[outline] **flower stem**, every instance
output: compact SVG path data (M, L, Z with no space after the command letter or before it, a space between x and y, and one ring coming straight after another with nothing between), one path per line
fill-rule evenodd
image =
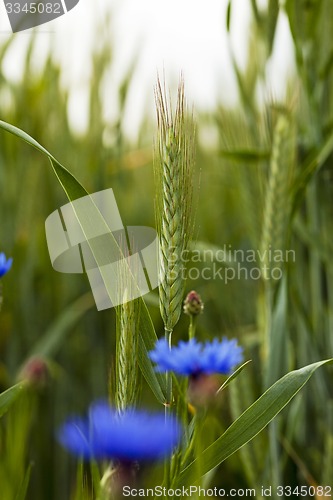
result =
M189 334L189 340L193 339L195 337L196 325L196 319L192 314L190 317Z
M166 372L166 403L165 405L166 409L171 406L172 402L172 376L170 372ZM169 330L165 328L165 340L167 341L170 351L171 349L172 330Z
M166 372L166 394L165 409L165 413L166 419L170 412L172 401L172 375L170 372ZM165 460L164 473L164 484L168 491L170 487L171 483L171 458ZM172 330L165 329L165 338L168 343L170 350L171 348ZM170 499L167 494L167 500Z

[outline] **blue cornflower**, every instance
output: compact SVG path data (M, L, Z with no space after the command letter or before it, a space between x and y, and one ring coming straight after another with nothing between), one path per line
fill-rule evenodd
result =
M92 404L87 418L74 418L67 421L60 429L58 433L58 440L64 447L74 454L85 459L113 459L125 462L163 459L172 453L181 436L181 427L173 416L166 417L164 413L149 413L132 409L128 409L120 414L105 401Z
M212 342L200 343L195 339L185 342L181 341L178 345L169 349L168 343L165 339L161 339L157 342L154 350L149 353L150 358L156 363L156 371L162 372L173 371L182 375L193 376L197 376L205 374L221 373L226 375L231 373L234 367L243 360L243 348L237 345L237 339L230 340L224 338L220 341L216 338Z
M13 260L12 258L6 259L6 257L4 253L2 251L0 254L0 278L4 276L10 269L12 265Z

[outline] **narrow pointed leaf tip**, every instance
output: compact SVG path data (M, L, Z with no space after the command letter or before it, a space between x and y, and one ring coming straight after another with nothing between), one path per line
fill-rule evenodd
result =
M258 399L232 423L225 433L210 446L204 450L200 457L201 473L203 475L207 473L219 465L230 456L251 440L265 428L302 388L318 368L324 365L333 363L333 358L308 365L300 369L290 372L280 379L274 384ZM197 469L197 460L195 460L182 471L179 481L181 485L191 484L191 481L195 481Z

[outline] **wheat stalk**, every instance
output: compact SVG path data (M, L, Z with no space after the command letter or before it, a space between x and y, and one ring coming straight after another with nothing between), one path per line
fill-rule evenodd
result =
M171 111L165 93L158 80L155 94L157 111L158 127L158 152L155 164L155 175L157 187L156 215L159 238L160 260L160 285L159 289L160 309L166 332L169 332L169 338L181 314L185 277L185 268L183 256L187 250L192 228L192 184L194 160L194 127L192 118L188 120L186 116L186 106L184 92L184 83L182 79L179 85L176 110L174 115Z

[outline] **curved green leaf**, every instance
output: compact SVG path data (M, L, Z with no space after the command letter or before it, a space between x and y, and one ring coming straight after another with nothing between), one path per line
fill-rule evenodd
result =
M285 375L274 384L257 400L232 423L222 436L215 441L212 445L205 449L199 458L200 462L200 468L202 475L206 474L217 466L247 443L263 430L274 417L279 413L307 382L317 368L325 364L333 362L333 359L328 359L304 367L298 370L293 371ZM197 473L197 460L195 460L183 470L180 476L179 483L182 485L192 484Z
M248 162L254 162L256 163L260 161L267 160L270 158L270 151L261 150L241 149L236 150L220 150L219 152L220 156L234 161L250 163Z
M320 149L315 151L309 155L304 162L296 179L293 189L292 197L293 201L292 214L295 215L304 195L304 193L309 183L314 176L320 169L324 164L329 156L331 155L333 148L333 132L327 138Z
M244 363L228 377L225 381L216 392L216 394L218 394L228 386L233 380L237 378L240 373L242 372L246 365L247 365L253 360L248 360Z
M15 496L15 500L25 500L27 497L27 492L29 484L31 473L32 464L30 464L26 472L23 480L19 488L17 495Z
M142 372L155 396L161 403L165 402L166 387L165 380L161 375L155 372L148 356L146 352L154 348L157 337L150 315L144 300L140 298L142 302L139 330L140 331L139 344L139 365ZM14 126L0 120L0 128L9 132L27 143L48 157L57 178L68 198L71 201L89 194L76 178L50 153L34 139L25 132ZM110 297L114 294L113 284L106 278L102 268L100 268L100 272ZM76 214L85 235L85 221L89 221L89 217L84 213ZM112 239L113 235L108 227L101 214L98 213L105 225L105 233L109 233ZM97 263L108 260L102 255L96 256L92 248ZM89 208L98 210L92 202L89 206Z
M19 382L21 383L16 384L0 394L0 417L1 417L8 411L11 406L16 400L24 389L25 385L23 382Z

